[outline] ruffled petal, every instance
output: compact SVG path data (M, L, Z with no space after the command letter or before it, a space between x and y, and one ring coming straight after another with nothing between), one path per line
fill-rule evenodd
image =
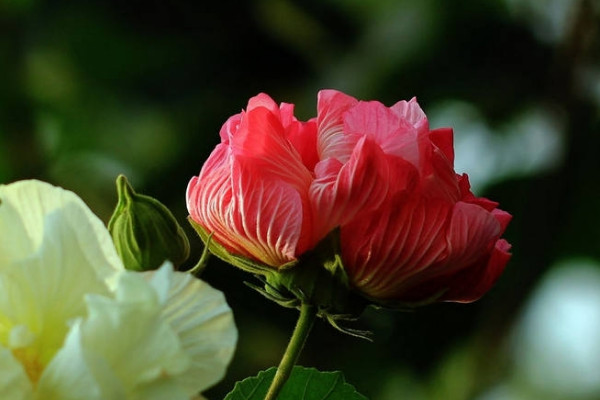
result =
M72 220L83 218L84 210L72 203L53 211L45 217L43 237L38 249L28 257L14 261L0 270L0 314L4 320L3 326L4 330L0 329L0 342L27 354L28 362L40 370L45 366L60 347L69 327L67 322L85 313L84 295L88 293L107 294L108 290L106 282L98 276L97 270L103 270L99 264L103 259L91 260L88 251L95 243L81 244L82 226L68 224L67 216ZM38 379L37 373L32 373L32 379ZM14 335L21 337L18 341Z
M453 132L452 128L439 128L429 132L429 138L434 145L439 148L448 161L453 168L454 162Z
M255 164L260 165L262 175L271 175L295 185L299 191L306 190L312 179L311 173L304 165L300 155L287 139L285 130L278 115L279 108L276 113L266 107L255 105L251 110L249 105L249 109L242 118L238 131L234 135L231 145L234 155L252 159Z
M414 168L406 162L401 166L402 160L390 160L375 142L367 137L362 137L358 143L347 163L343 164L334 158L321 161L315 168L316 179L311 186L310 195L315 217L315 236L321 238L336 227L347 223L354 218L358 212L365 212L380 206L385 199L392 186L396 191L406 188L410 183Z
M296 249L303 227L311 222L303 209L303 200L299 192L286 182L269 175L261 175L262 169L251 159L240 156L229 160L229 165L210 171L199 179L193 178L188 187L188 208L193 219L214 235L214 239L233 253L257 259L266 264L276 267L295 259Z
M296 249L304 225L309 224L310 220L305 215L307 208L303 206L303 200L297 190L282 181L270 180L266 177L261 177L259 166L243 158L235 159L232 171L232 202L224 213L228 229L222 233L230 236L229 242L235 242L255 258L269 265L277 267L295 259Z
M496 219L494 215L478 205L461 202L458 202L454 207L447 235L448 247L452 256L449 262L453 264L457 267L471 265L479 259L482 254L489 254L494 244L502 233L502 228L500 222Z
M94 266L100 276L108 280L114 280L117 274L123 267L114 247L111 237L101 220L93 214L81 199L73 193L41 181L29 180L0 186L0 253L0 266L7 265L16 260L27 257L36 251L42 244L46 234L47 217L55 212L60 213L61 224L67 224L74 233L76 238L74 242L90 265Z
M389 108L385 107L382 103L375 101L365 102L361 101L344 114L344 132L350 136L368 136L378 144L385 153L399 157L411 162L414 166L419 166L419 150L417 138L418 132L413 125L406 120L400 117Z
M402 100L396 103L390 108L396 115L410 124L420 132L427 131L429 128L428 121L425 114L419 105L415 96L409 101Z
M75 324L64 346L44 373L39 388L58 395L72 392L79 393L79 398L86 397L84 392L75 392L88 384L101 398L141 400L141 393L147 394L146 386L155 387L159 382L173 381L177 375L184 373L191 363L190 358L183 349L179 338L162 316L162 307L158 293L140 274L128 271L122 274L117 286L114 298L104 296L90 295L86 297L87 317ZM73 371L66 364L72 359L80 365L80 370L72 375ZM173 399L186 400L190 397L180 390L177 397L177 391L171 394Z
M226 122L223 125L220 131L220 136L222 144L228 145L231 141L235 133L239 129L239 125L242 117L242 113L238 113L228 118Z
M231 310L227 304L222 293L201 280L197 279L186 273L173 272L171 266L165 265L155 272L147 272L147 277L158 293L163 298L161 316L170 326L179 338L184 351L190 359L191 365L186 371L176 377L180 385L185 388L189 396L204 390L221 380L232 357L237 340L237 334Z
M61 349L53 359L44 372L37 387L36 394L36 400L78 400L82 398L93 400L117 399L122 400L127 399L127 389L113 370L111 366L101 355L86 347L83 343L81 328L82 319L73 322L72 327Z
M348 269L354 286L367 295L378 298L393 298L401 295L408 281L447 256L447 246L445 238L448 217L451 207L446 203L417 196L407 197L400 193L390 199L377 210L370 213L362 214L350 223L342 228L342 237L344 264Z
M318 136L317 143L318 153L321 160L330 158L334 158L343 163L347 162L351 155L357 141L359 137L348 137L344 131L344 113L359 102L358 100L341 92L333 90L323 90L318 93L317 112L318 110L317 123Z
M500 276L511 257L509 251L511 247L509 243L504 239L500 239L495 243L490 256L470 268L464 270L454 276L446 283L449 288L441 300L446 301L466 303L476 301L489 291Z
M298 153L301 158L303 163L309 171L313 171L316 165L319 160L319 156L317 150L317 139L316 120L311 120L305 123L301 122L297 122L290 124L286 131L287 139Z
M270 96L264 93L259 93L259 94L249 99L247 109L246 107L246 112L250 112L254 110L259 108L263 108L274 114L276 117L280 117L280 108Z

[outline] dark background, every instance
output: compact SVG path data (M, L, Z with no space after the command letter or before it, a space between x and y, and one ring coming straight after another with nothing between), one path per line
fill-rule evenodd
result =
M76 191L105 222L116 201L114 181L118 173L126 174L136 189L164 201L185 225L185 187L218 142L221 123L244 107L249 97L264 91L277 100L296 104L297 115L304 120L316 114L316 91L334 87L361 99L377 99L388 105L417 96L433 127L454 126L458 172L469 172L476 193L496 200L515 217L505 236L513 245L513 258L496 287L480 301L471 305L439 304L408 313L369 310L356 327L374 331L375 343L344 336L318 320L300 362L324 370L343 370L348 381L371 399L600 399L600 366L585 385L578 381L578 367L589 372L600 351L588 346L600 341L600 325L576 325L600 313L600 300L582 294L579 308L560 314L557 306L538 301L555 321L536 326L525 310L543 289L546 273L559 263L566 278L557 278L559 294L570 273L585 270L581 285L599 281L600 241L600 6L589 0L421 0L360 0L144 1L1 0L0 5L0 183L35 177ZM210 399L222 398L236 381L278 363L297 313L270 303L242 284L251 277L213 259L203 278L224 291L235 314L240 334L239 347L225 380L205 394ZM587 361L563 359L574 339L583 353L597 355ZM537 354L528 338L553 338ZM567 370L574 376L556 390L552 372L564 377ZM193 246L192 265L201 252L201 243L189 229ZM522 333L531 325L534 334ZM598 284L589 293L600 293ZM551 364L558 372L544 370Z

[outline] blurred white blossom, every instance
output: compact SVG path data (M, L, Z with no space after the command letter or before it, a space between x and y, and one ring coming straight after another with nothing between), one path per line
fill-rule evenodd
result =
M174 272L168 262L155 272L143 274L124 270L104 225L75 194L39 181L24 181L0 187L0 351L0 398L15 400L135 399L154 400L189 399L221 379L230 360L237 340L237 333L231 312L221 292L187 274Z

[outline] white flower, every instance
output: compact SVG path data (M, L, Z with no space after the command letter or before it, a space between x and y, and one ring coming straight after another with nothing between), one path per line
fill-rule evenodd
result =
M102 223L75 194L39 181L24 181L0 186L0 399L13 400L162 400L187 400L221 379L234 351L237 335L231 312L221 292L185 273L174 272L169 262L151 274L125 271L117 255L108 232Z

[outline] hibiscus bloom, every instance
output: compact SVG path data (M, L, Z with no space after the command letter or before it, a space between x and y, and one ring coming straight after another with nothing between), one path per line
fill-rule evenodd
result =
M0 187L0 328L0 398L15 400L124 399L175 399L188 400L221 379L232 356L237 336L232 314L221 292L185 273L174 272L169 262L151 274L125 271L104 225L75 194L39 181L23 181Z

